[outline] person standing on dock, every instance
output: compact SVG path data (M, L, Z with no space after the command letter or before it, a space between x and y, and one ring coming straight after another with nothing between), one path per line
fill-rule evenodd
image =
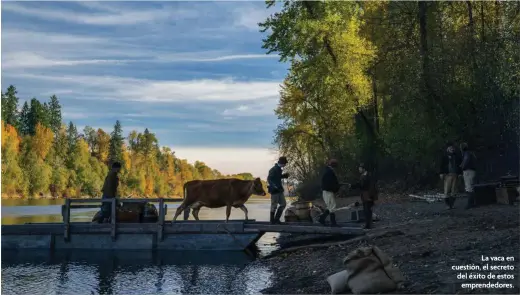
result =
M463 173L463 178L465 187L465 191L467 195L468 199L466 209L469 209L475 206L474 190L473 185L474 187L474 181L476 173L476 156L473 151L470 150L467 143L461 143L460 148L462 152L462 163L459 165Z
M365 221L365 229L368 229L372 228L372 223L373 215L372 208L374 204L378 197L377 192L376 184L374 180L368 171L363 163L361 163L358 168L359 173L361 174L359 183L355 183L350 186L353 189L360 189L361 193L361 198L362 202Z
M458 177L461 173L460 160L459 154L455 152L455 148L452 143L448 143L446 151L443 156L440 162L440 177L444 183L444 190L445 202L449 209L453 209L455 201L455 195L457 191L457 181Z
M337 177L335 170L338 165L337 159L330 159L323 175L321 184L322 192L322 196L326 206L326 210L323 212L319 218L319 222L324 226L326 218L330 215L331 226L337 226L335 215L336 207L336 201L335 196L338 192L340 188L340 184Z
M121 164L118 162L114 162L111 167L111 169L105 179L104 184L102 190L102 199L108 199L115 198L117 194L117 190L119 183L119 178L118 174L119 174L121 168ZM107 222L111 214L111 204L107 202L103 202L101 210L102 214L102 218L103 222Z
M284 193L284 189L282 183L282 179L290 177L288 173L282 173L282 168L286 166L288 162L286 156L281 156L278 161L269 171L267 179L268 185L268 191L271 195L270 222L271 224L275 224L280 223L280 219L283 212L286 206L286 202Z

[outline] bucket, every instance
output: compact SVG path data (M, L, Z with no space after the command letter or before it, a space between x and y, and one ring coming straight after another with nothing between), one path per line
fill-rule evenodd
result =
M311 219L310 212L311 203L309 202L304 202L299 201L301 202L296 202L292 204L294 206L295 210L295 212L299 220L303 221L307 221Z

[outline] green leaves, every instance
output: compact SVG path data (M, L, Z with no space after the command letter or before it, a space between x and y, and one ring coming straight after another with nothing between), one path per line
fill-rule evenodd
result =
M385 167L398 167L415 171L419 178L436 172L437 150L448 140L470 140L475 145L486 145L490 142L508 142L514 153L518 154L518 107L520 55L514 48L520 37L518 4L510 2L433 2L429 3L382 1L353 2L325 1L284 1L282 11L269 17L260 27L267 33L263 46L270 53L279 53L283 61L290 61L290 68L283 85L276 113L283 122L275 132L275 140L282 153L298 160L294 164L300 181L311 180L327 157L335 157L344 162L381 160L381 171L392 177L400 176ZM356 167L346 165L342 172L349 175Z

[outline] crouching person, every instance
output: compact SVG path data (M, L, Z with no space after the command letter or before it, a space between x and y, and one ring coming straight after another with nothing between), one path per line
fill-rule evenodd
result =
M337 168L338 164L337 160L333 159L330 159L323 175L321 184L322 190L322 195L326 208L323 214L320 216L319 221L324 226L326 218L330 215L331 226L337 226L335 215L336 207L336 201L335 196L340 188L340 184L339 184L335 170Z
M111 167L111 169L106 176L102 190L102 199L109 199L116 198L118 185L119 185L119 178L118 174L121 168L121 164L118 162L114 162ZM107 202L103 202L101 207L102 219L101 217L102 222L107 222L111 215L111 203Z
M377 189L375 181L371 176L364 164L361 163L358 168L360 174L360 181L351 185L351 188L361 190L361 198L362 202L365 221L365 228L368 229L372 228L372 222L373 214L372 210L374 203L378 198L377 193Z

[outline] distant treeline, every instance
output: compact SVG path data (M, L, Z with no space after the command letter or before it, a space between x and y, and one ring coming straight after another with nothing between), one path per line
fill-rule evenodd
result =
M100 197L102 185L108 169L108 165L114 161L120 161L123 167L120 177L121 181L119 191L120 196L152 197L182 196L184 183L191 180L215 179L232 177L248 180L255 179L249 172L236 175L225 175L197 160L192 166L187 160L177 158L169 147L160 147L156 135L147 129L142 133L131 131L125 139L120 122L116 121L113 132L108 133L101 129L96 130L88 126L80 133L71 121L67 126L62 123L61 107L58 99L54 94L49 101L42 103L35 98L25 102L19 112L17 92L15 87L11 85L1 96L2 120L1 140L2 156L2 197L26 198L47 196L60 197Z

